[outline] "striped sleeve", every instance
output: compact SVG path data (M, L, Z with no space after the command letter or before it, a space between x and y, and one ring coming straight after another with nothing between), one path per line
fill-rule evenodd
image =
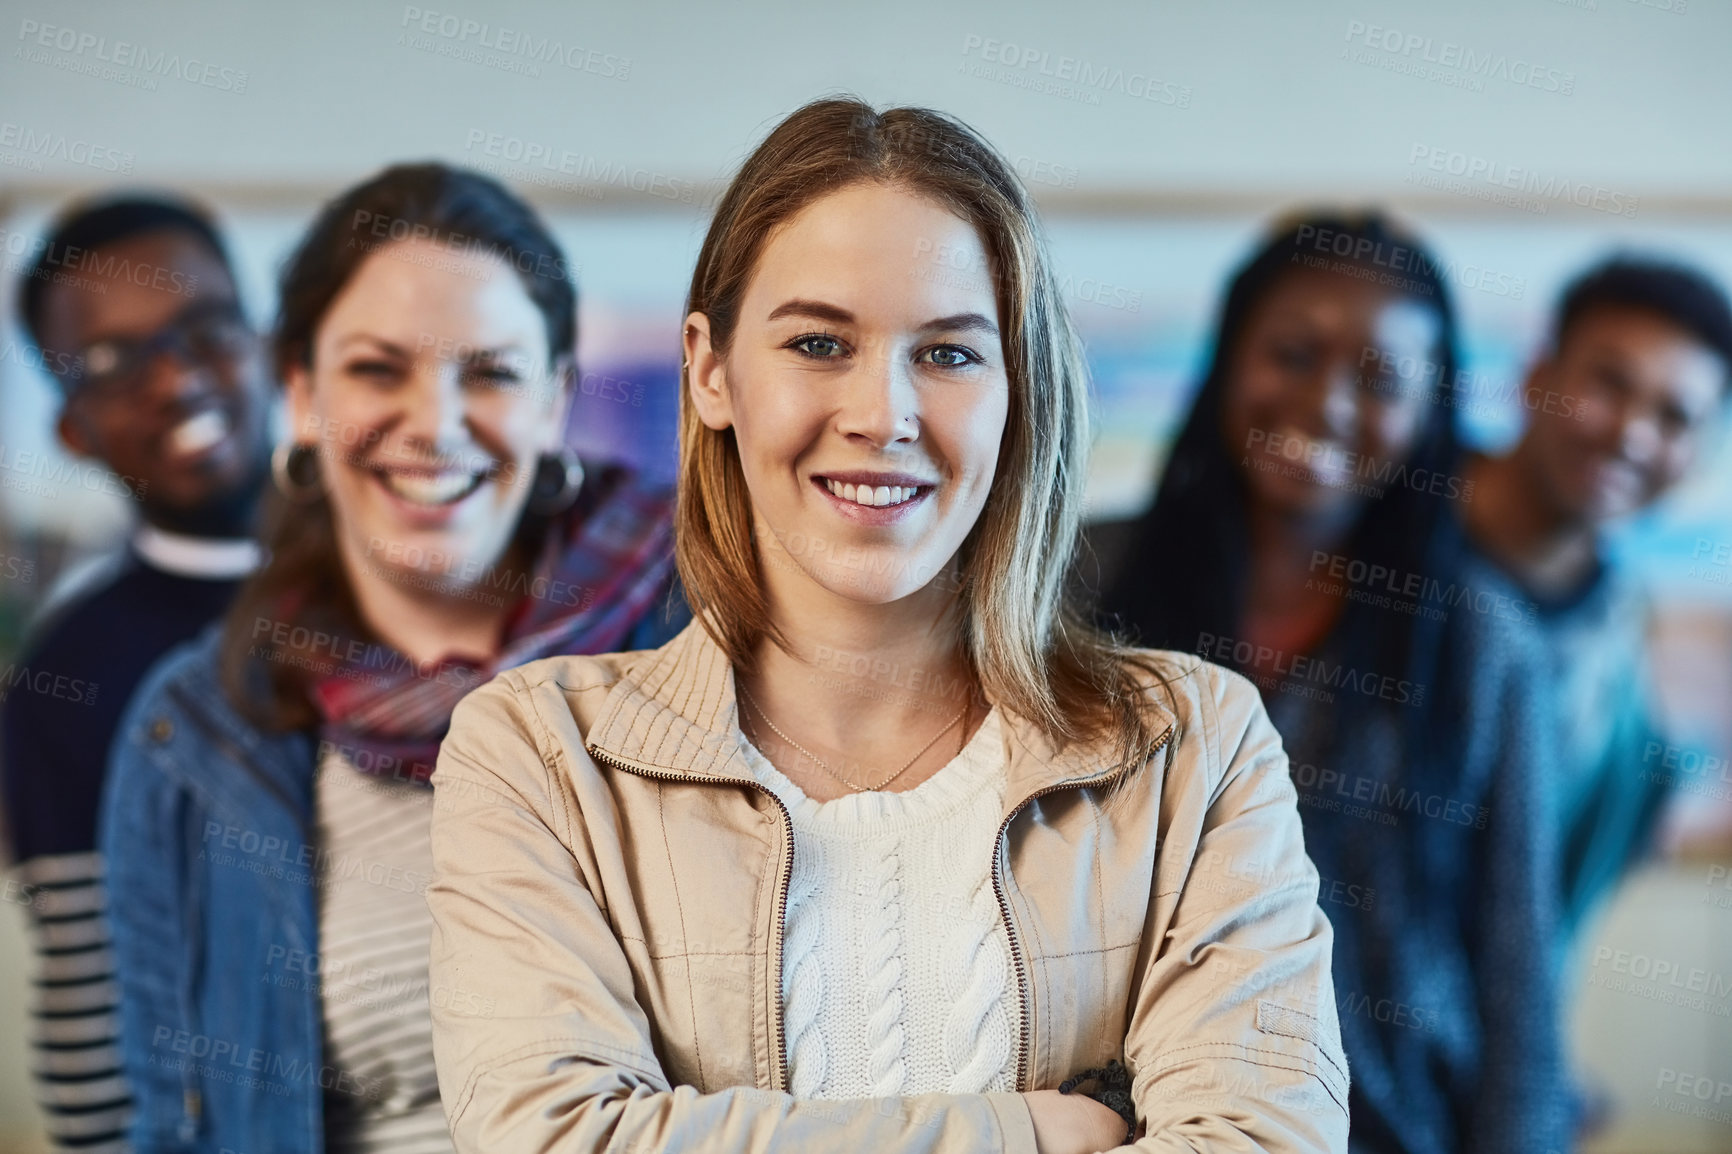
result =
M16 866L15 875L29 896L36 963L30 1004L30 1048L37 1095L53 1148L96 1154L124 1151L132 1103L122 1076L118 1034L118 997L101 859L95 852L37 856Z

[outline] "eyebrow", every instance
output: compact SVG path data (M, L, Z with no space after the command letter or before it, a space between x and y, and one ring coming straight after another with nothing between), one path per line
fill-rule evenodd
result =
M788 317L804 317L837 324L853 324L857 318L848 310L823 301L796 298L785 302L773 310L766 319L772 321ZM968 312L933 319L918 326L918 331L925 332L947 331L979 331L994 337L999 335L998 327L994 322L980 313Z
M366 333L347 334L336 342L337 352L346 352L352 345L361 344L375 346L395 356L411 359L416 355L414 350L382 337ZM515 338L496 346L466 345L471 354L469 358L470 362L490 359L502 359L507 356L525 352L523 343Z
M363 344L378 347L393 355L401 357L412 356L409 350L389 340L366 333L355 333L343 336L336 343L336 351L340 352L347 351L352 345Z

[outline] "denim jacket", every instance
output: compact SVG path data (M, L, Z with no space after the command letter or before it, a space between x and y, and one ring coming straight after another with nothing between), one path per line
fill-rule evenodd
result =
M137 1153L232 1150L240 1154L319 1151L323 1145L323 1092L338 1074L325 1070L318 980L274 983L289 949L317 955L316 848L309 843L315 749L310 734L265 735L238 715L219 684L216 628L157 664L126 711L112 754L98 837L110 877L110 914L119 981L123 1069L136 1101L132 1140Z
M199 1151L211 1154L318 1154L324 1149L324 1099L327 1092L363 1093L354 1074L325 1064L319 969L317 878L321 851L312 833L317 735L264 733L236 712L219 681L220 626L213 626L197 640L173 651L152 669L124 714L113 748L99 825L99 847L108 864L110 911L119 988L122 1066L136 1103L131 1140L137 1154ZM659 645L688 620L683 600L676 595L668 612L646 614L625 641L632 648Z

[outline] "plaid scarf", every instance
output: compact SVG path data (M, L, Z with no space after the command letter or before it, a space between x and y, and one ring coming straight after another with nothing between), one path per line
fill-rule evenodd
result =
M500 653L487 663L453 655L423 667L383 643L354 646L313 684L313 703L323 720L319 736L345 752L348 761L363 772L426 784L455 706L465 694L504 670L544 656L615 651L671 586L673 493L620 467L592 470L576 504L551 526L533 573L482 581L477 596L518 598L507 619Z

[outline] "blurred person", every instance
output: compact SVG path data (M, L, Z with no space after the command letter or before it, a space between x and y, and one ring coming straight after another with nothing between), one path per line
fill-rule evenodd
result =
M139 518L123 550L66 578L37 616L17 664L31 680L14 680L0 712L0 773L8 838L21 882L30 887L37 971L33 987L32 1062L50 1139L58 1147L108 1152L122 1147L129 1106L116 1042L115 991L96 829L98 804L110 749L125 705L153 662L220 616L259 557L251 526L254 505L268 471L267 372L257 339L243 312L232 266L216 227L202 210L178 199L127 195L74 206L52 225L20 287L21 320L58 389L57 439L75 457L111 471Z
M1309 852L1323 877L1322 900L1335 929L1333 975L1352 1080L1352 1150L1417 1154L1564 1151L1570 1134L1553 971L1546 958L1555 920L1554 850L1541 787L1555 725L1538 693L1538 643L1506 585L1465 556L1453 507L1475 496L1460 476L1453 420L1455 322L1437 262L1418 240L1375 213L1309 215L1277 226L1229 285L1207 374L1173 449L1151 510L1135 522L1096 529L1090 543L1118 539L1101 609L1141 639L1231 663L1257 681L1288 750ZM1398 366L1419 362L1430 371L1402 376Z
M1569 937L1653 842L1673 775L1656 752L1669 744L1655 716L1646 651L1651 610L1636 580L1607 553L1606 529L1656 503L1688 474L1722 409L1732 367L1732 312L1721 289L1695 270L1650 259L1620 256L1588 270L1566 288L1558 305L1547 350L1535 361L1523 385L1529 424L1513 450L1501 456L1473 456L1465 466L1477 498L1462 508L1470 543L1513 580L1533 607L1553 664L1546 683L1558 701L1569 741L1553 782L1561 827L1562 951Z
M284 269L273 353L287 396L291 434L272 461L279 496L268 521L269 560L241 591L222 626L158 664L124 720L104 801L101 843L110 860L126 1071L139 1105L130 1137L136 1150L449 1150L450 1141L433 1068L428 1007L450 993L427 985L430 773L456 700L495 671L531 657L658 642L684 621L672 584L672 493L618 467L583 466L563 441L574 376L576 294L563 253L534 211L491 179L434 163L392 167L327 204Z
M687 298L677 554L699 620L660 650L595 658L555 657L503 674L459 705L435 777L432 981L465 995L434 1006L436 1055L458 1149L480 1151L1082 1152L1136 1142L1138 1149L1342 1150L1346 1139L1346 1082L1328 973L1330 942L1279 741L1247 681L1189 655L1128 650L1083 622L1063 600L1064 572L1076 538L1088 437L1086 370L1028 196L1003 158L970 128L937 112L833 99L805 105L768 134L735 177L711 221ZM1085 1078L1100 1100L1065 1094Z

